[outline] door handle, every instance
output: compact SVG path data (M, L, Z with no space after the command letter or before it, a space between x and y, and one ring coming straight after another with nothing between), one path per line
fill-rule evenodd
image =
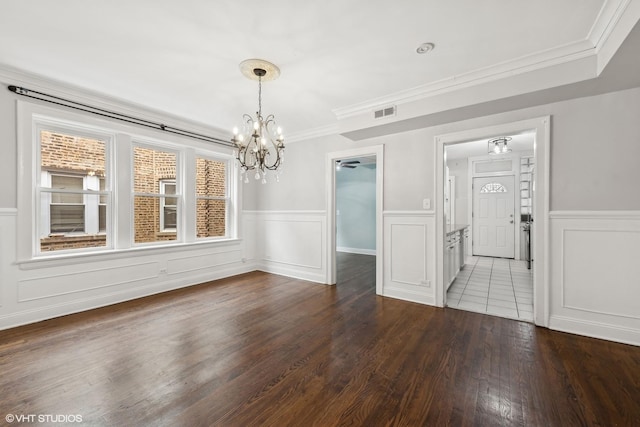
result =
M510 220L510 223L512 224L515 222L512 220Z

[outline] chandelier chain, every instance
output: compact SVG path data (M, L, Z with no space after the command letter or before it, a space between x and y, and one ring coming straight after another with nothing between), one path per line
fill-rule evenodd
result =
M259 76L258 80L259 82L259 104L258 117L262 117L261 112L261 99L262 101L261 94L262 80L262 76Z

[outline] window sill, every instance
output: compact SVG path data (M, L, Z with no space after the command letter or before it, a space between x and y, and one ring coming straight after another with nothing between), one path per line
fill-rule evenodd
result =
M77 264L79 259L89 262L97 262L122 259L134 256L142 256L156 254L175 253L177 249L198 249L204 247L218 247L233 246L243 241L239 238L222 238L224 239L207 240L185 243L175 243L156 245L146 245L137 247L122 249L97 249L93 251L78 253L48 254L40 255L30 259L18 260L14 263L22 270L33 270L37 269Z

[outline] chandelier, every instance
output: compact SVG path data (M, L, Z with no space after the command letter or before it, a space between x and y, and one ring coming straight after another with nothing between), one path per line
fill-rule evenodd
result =
M505 154L513 151L507 146L507 142L511 140L511 137L498 137L488 141L488 152L490 155Z
M244 182L249 183L249 171L256 171L254 176L256 180L262 179L263 184L267 183L266 176L267 170L276 171L276 181L279 181L280 168L283 162L284 148L282 129L276 125L274 114L263 117L262 112L262 82L276 79L280 74L279 68L270 62L257 59L244 60L240 65L241 72L247 77L258 82L258 110L255 117L248 114L243 114L243 124L241 128L234 127L231 141L235 147L235 156L241 167L241 176L244 175Z

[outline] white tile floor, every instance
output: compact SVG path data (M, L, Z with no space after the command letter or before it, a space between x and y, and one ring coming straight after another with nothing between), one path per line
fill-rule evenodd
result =
M533 283L531 270L528 270L525 261L485 257L469 257L465 265L447 291L447 303L449 307L488 314L531 322L533 321Z

